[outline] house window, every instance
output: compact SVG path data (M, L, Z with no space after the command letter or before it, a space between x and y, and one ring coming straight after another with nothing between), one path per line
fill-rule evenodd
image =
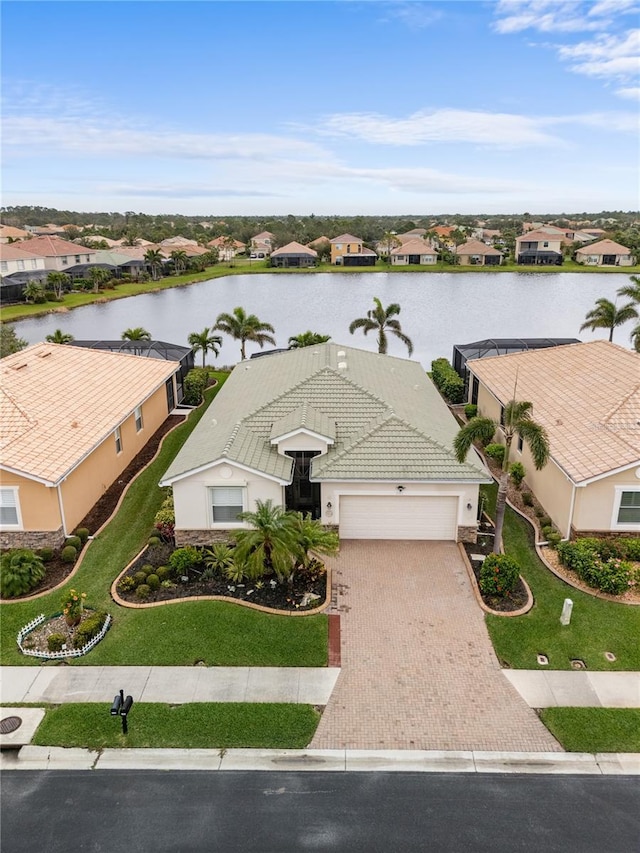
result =
M0 264L0 270L3 272L7 272L8 268L8 262L6 261L1 261Z
M36 259L32 259L31 261L31 265L33 269L37 269L37 263Z
M505 426L505 410L503 406L501 406L500 409L500 417L499 421L501 426Z
M621 491L617 517L617 523L620 525L640 525L640 490L634 490L632 491Z
M117 454L121 453L123 448L122 441L121 432L120 427L117 427L114 433L116 449Z
M136 432L140 432L143 427L143 422L142 411L141 407L136 407L134 414L135 418Z
M519 453L522 453L523 449L524 442L522 436L518 434L517 439L517 449Z
M335 244L335 249L338 250L342 250L342 244Z
M24 260L19 260L18 259L17 264L19 270L23 270L25 269L25 265Z
M81 260L81 256L80 255L76 255L75 258L75 263L78 264L79 264Z
M68 257L66 256L62 256L61 259L62 265L67 265L68 263Z
M18 492L17 488L10 487L0 488L0 527L17 527L21 526L18 505Z
M212 520L214 524L221 523L238 523L238 516L243 510L243 487L214 487L209 489L212 511Z
M543 245L546 249L549 245L548 241L544 241L543 244Z
M86 262L89 263L90 261L90 255L86 255Z

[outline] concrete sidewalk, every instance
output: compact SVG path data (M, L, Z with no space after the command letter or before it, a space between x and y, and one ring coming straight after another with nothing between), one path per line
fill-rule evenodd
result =
M629 672L615 671L611 672L515 670L503 670L504 675L531 708L568 707L640 708L640 672Z
M131 694L136 702L163 702L175 704L198 702L275 702L326 705L332 692L340 670L336 668L218 667L93 667L77 666L11 667L0 667L0 703L29 703L112 702L114 695L122 688L126 694Z

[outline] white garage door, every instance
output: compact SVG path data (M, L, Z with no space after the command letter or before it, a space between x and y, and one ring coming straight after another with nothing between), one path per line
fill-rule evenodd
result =
M340 496L339 536L344 539L455 540L457 533L457 517L458 497L393 495L377 496L352 496Z

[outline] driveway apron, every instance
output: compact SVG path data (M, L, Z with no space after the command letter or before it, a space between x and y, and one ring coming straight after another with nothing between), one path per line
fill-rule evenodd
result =
M343 541L339 557L331 561L338 593L335 608L341 613L342 670L311 745L316 748L464 750L493 750L517 752L562 751L561 747L504 676L496 658L457 545L447 542L367 541Z

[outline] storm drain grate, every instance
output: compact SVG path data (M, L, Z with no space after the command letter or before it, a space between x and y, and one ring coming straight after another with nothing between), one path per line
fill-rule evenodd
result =
M8 734L13 732L17 730L22 724L22 719L17 716L11 716L5 718L0 721L0 734Z

